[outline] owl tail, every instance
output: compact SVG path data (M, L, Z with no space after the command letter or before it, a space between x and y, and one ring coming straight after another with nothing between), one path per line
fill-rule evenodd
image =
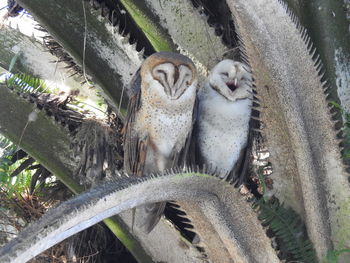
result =
M140 222L141 227L147 234L150 233L157 224L159 221L163 213L165 208L166 202L160 202L158 203L154 203L145 205L137 208L137 217L140 217Z

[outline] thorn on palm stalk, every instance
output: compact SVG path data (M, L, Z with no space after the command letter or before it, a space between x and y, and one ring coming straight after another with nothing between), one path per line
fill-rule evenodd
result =
M117 33L124 37L125 37L126 41L135 46L135 50L139 52L145 53L146 57L154 53L154 49L146 38L144 34L136 24L128 12L124 8L120 2L121 1L100 0L96 1L84 0L90 2L92 9L99 10L102 17L106 18L115 29Z
M225 1L218 1L214 2L205 0L191 0L193 6L202 12L205 17L206 17L206 21L210 27L214 28L216 35L221 37L226 46L231 50L231 52L227 52L225 58L233 59L237 59L237 55L240 56L232 49L238 47L239 37L236 32L234 23L233 23L231 14L227 6Z

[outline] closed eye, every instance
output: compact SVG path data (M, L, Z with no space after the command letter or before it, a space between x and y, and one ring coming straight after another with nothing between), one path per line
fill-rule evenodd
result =
M189 79L185 81L187 82L185 82L187 86L190 86L191 82L190 79L193 77L189 74L186 74L184 78L185 79Z
M166 75L166 72L163 70L157 70L157 73L160 73Z
M192 70L185 65L180 65L179 68L179 80L181 80L181 83L179 83L179 87L183 87L182 86L184 83L187 87L191 85L192 83Z
M163 69L160 69L156 70L156 75L153 77L162 83L162 85L165 85L164 81L165 81L169 82L168 81L167 75L168 76L166 71L162 70Z
M248 78L244 77L243 76L240 80L241 83L246 83L247 84L251 82L252 80Z
M225 77L229 77L229 74L227 72L224 72L220 74Z

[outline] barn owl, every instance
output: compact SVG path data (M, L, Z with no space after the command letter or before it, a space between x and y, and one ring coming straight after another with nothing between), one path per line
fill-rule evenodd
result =
M124 167L126 172L138 176L144 176L163 171L179 165L183 162L187 151L193 125L193 112L197 90L197 73L194 64L189 58L179 54L168 52L160 52L152 55L146 59L131 81L132 94L128 106L128 113L124 130ZM165 208L165 203L157 203L138 208L136 212L136 217L143 217L141 228L149 233L158 222Z
M252 91L251 87L252 77L248 67L241 63L229 59L225 59L217 64L211 71L202 88L198 93L198 114L193 137L195 141L197 156L197 163L208 167L210 171L218 173L223 177L229 175L235 176L235 165L247 143L252 103Z

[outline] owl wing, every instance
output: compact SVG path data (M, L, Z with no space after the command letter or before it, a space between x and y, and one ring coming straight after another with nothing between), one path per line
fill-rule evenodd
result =
M197 119L198 105L198 100L196 99L194 104L192 116L192 126L190 131L187 136L184 147L178 152L174 155L173 163L173 167L180 167L184 165L189 166L194 166L195 162L194 158L195 154L195 149L193 136L193 132L195 124Z
M141 109L141 82L140 69L135 74L130 83L130 98L128 106L128 112L123 132L124 132L124 168L127 173L138 176L143 176L143 173L149 145L149 138L148 136L140 138L140 137L133 129L137 112ZM146 231L147 234L152 230L159 221L162 214L163 214L166 202L159 202L161 203L148 204L136 210L141 214L144 220L143 227ZM180 167L185 163L191 139L191 132L188 133L184 147L179 151L174 151L171 157L171 161L172 167ZM132 222L132 229L134 225L136 209L133 209ZM192 126L194 123L196 114L192 113Z
M135 123L136 114L140 110L141 104L141 83L140 68L135 74L132 79L130 83L130 97L128 107L127 115L125 125L123 130L124 138L124 170L129 174L133 175L142 176L144 168L147 153L148 141L148 137L142 138L135 132L133 132Z
M192 126L189 133L187 135L184 146L178 151L174 151L171 157L171 167L173 168L177 167L182 169L184 165L190 165L189 157L191 156L191 147L190 147L192 139L192 130L196 119L197 113L197 99L194 105L192 116ZM167 202L157 202L159 203L150 204L145 206L145 211L147 215L144 226L148 234L156 225L159 221L165 209ZM175 218L177 216L174 213ZM179 218L183 218L180 215ZM181 219L178 220L181 221Z
M249 177L249 172L251 168L250 166L252 155L252 149L253 133L252 129L249 129L248 137L247 140L247 144L242 148L238 159L236 163L231 171L228 176L228 179L230 179L234 182L236 186L238 186L246 184Z

